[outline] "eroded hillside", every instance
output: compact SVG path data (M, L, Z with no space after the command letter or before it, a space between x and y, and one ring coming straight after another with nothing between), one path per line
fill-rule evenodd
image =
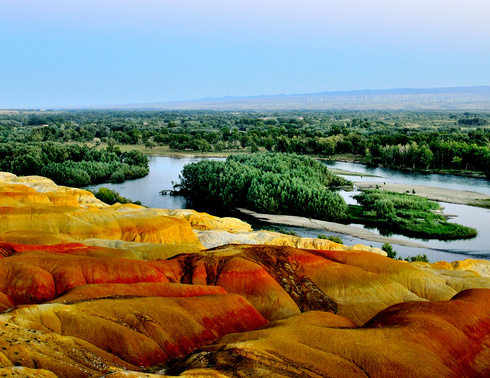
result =
M31 377L134 377L155 375L212 376L379 376L488 376L490 372L490 263L484 260L466 260L461 262L409 263L389 259L379 250L364 246L346 247L327 240L307 239L267 232L253 232L248 224L232 218L219 218L188 210L149 209L134 205L104 205L88 191L58 186L46 178L0 175L0 375Z

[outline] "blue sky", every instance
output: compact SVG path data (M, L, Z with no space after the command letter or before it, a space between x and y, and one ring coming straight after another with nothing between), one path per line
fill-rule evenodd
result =
M476 85L490 85L490 2L486 0L300 0L83 0L0 0L0 108L59 107L142 103L228 96L307 93L339 90L438 87Z

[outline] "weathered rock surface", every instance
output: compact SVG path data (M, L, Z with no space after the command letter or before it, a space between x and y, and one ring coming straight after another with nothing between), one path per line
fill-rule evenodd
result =
M219 286L195 285L190 285L174 283L163 283L141 282L142 283L122 284L114 283L90 284L74 287L49 303L73 303L90 299L109 298L113 298L117 299L131 297L189 297L218 294L225 294L226 290Z
M15 253L34 251L41 251L98 257L115 257L136 260L149 260L166 259L178 254L199 252L202 249L193 245L181 244L165 244L147 243L129 242L117 240L93 239L85 239L78 242L68 236L54 233L34 231L10 232L4 234L0 234L0 256L6 257Z
M490 261L486 260L467 259L463 261L455 261L451 263L444 262L440 262L430 265L434 268L438 268L448 270L472 272L476 272L479 276L484 277L490 277Z
M96 198L91 192L82 189L59 186L49 179L41 176L28 176L18 177L15 175L10 173L0 172L0 191L2 187L17 188L16 191L26 191L22 188L31 188L30 192L44 193L46 198L52 198L51 203L59 205L75 204L74 199L76 202L77 206L86 208L93 207L107 207L107 205Z
M490 290L476 289L457 294L451 301L433 302L414 302L395 305L381 312L363 327L358 328L347 319L333 314L318 312L310 312L274 322L259 330L240 334L228 335L192 354L174 366L168 373L174 375L188 369L188 376L200 376L191 374L196 369L220 373L228 377L246 376L263 377L277 376L328 377L482 377L490 375Z
M386 252L382 251L381 249L362 245L348 246L324 239L303 238L291 235L287 235L275 232L267 231L241 232L230 232L219 229L211 231L196 231L196 234L203 245L207 248L212 248L223 245L232 244L258 244L265 245L288 246L297 248L321 250L335 250L346 251L350 250L367 251L386 256Z
M347 317L360 326L380 311L393 304L410 301L441 300L448 300L458 292L458 288L473 287L486 287L489 283L490 279L481 277L479 282L473 273L467 277L447 277L420 269L410 264L363 251L326 251L304 250L288 247L244 245L231 245L191 254L177 256L167 261L164 269L172 269L174 281L196 284L219 284L228 291L242 295L255 305L261 314L270 320L281 319L286 314L315 310L331 311ZM275 306L271 306L271 298L275 298ZM291 299L297 306L292 306Z
M236 218L226 217L222 218L213 216L206 213L198 212L188 209L175 209L171 210L163 209L157 209L158 213L162 215L180 218L188 221L194 230L198 230L202 231L207 230L220 231L224 231L232 233L243 232L249 232L253 230L250 225Z
M104 250L113 257L117 257L136 260L150 260L167 259L176 255L186 253L198 253L202 248L196 245L182 244L143 243L123 241L119 240L89 239L85 239L80 242L88 246L92 246L103 247Z
M163 364L172 359L183 356L225 334L253 330L265 325L267 321L241 296L230 294L219 294L180 298L161 298L103 299L80 302L68 305L60 304L48 304L22 307L0 316L0 332L2 336L0 347L10 362L31 368L45 368L63 376L83 376L100 374L102 370L108 371L111 363L138 371L136 367ZM71 360L70 370L65 370L66 366L52 366L51 361L45 361L46 348L51 348L49 338L60 340L58 352L59 361ZM92 350L78 354L82 348L77 343ZM88 352L92 354L88 360L84 357ZM75 348L75 353L70 349Z
M2 292L0 292L0 313L14 306L14 304L10 297L4 293Z
M11 312L7 314L0 314L0 348L3 356L4 366L9 367L16 365L31 369L44 369L52 372L59 377L78 377L101 376L113 366L130 370L140 370L137 366L129 364L107 352L81 339L61 335L46 329L42 324L18 317L14 317ZM42 310L42 305L34 307ZM99 333L102 339L103 334Z
M2 221L0 225L0 232L30 230L66 234L77 240L92 238L107 239L153 243L180 244L187 244L202 247L187 222L179 219L155 215L145 209L132 209L124 211L108 208L92 210L61 206L29 207L23 207L2 207Z
M165 282L169 282L166 276L157 269L146 262L110 257L103 258L36 251L17 254L0 260L0 291L10 296L15 304L22 304L41 303L52 300L74 287L88 284L107 283Z
M32 369L24 367L5 367L0 369L0 377L12 377L35 378L58 378L54 373L47 370L41 369Z
M7 233L12 231L28 233L32 231L43 232L66 235L76 240L92 238L117 240L152 243L185 244L203 248L194 234L190 225L186 220L172 217L165 217L150 209L132 205L120 205L108 206L103 204L87 191L57 186L49 180L34 176L23 178L13 178L8 182L0 181L0 213L2 217L0 224L0 233ZM52 190L58 190L54 194L50 192L42 192L41 189ZM72 199L60 200L60 195Z

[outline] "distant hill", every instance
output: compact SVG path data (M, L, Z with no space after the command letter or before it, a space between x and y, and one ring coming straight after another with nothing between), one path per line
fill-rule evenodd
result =
M453 110L490 110L490 86L473 86L471 87L424 88L403 88L399 89L339 91L302 94L236 97L206 98L195 100L128 105L122 106L108 106L107 108L145 109L192 110L204 109L215 110L286 110L371 109L402 110L422 110L426 109Z

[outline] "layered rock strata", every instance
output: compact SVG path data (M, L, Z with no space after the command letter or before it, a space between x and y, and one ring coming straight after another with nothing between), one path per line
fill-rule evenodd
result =
M259 330L240 334L227 335L215 343L199 350L174 365L168 373L174 376L186 371L186 376L202 377L204 372L210 375L214 372L229 377L245 376L262 377L281 376L294 377L486 377L490 371L490 292L484 289L472 289L456 295L450 301L436 302L414 302L397 304L379 313L360 329L347 318L329 313L312 311L273 322Z

